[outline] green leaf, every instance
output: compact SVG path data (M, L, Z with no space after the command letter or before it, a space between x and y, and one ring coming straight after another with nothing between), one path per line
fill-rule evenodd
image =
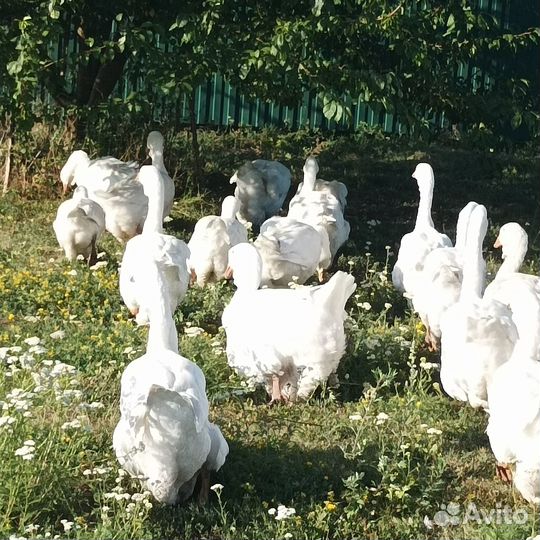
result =
M523 120L522 114L520 111L516 111L513 116L512 121L511 119L511 124L514 129L516 129L522 124L522 120Z
M315 0L314 6L312 11L315 16L318 17L321 15L323 6L324 6L324 0Z
M326 118L330 120L331 120L335 117L337 109L337 104L333 101L328 103L323 107L323 113Z
M446 25L447 29L444 35L445 36L447 36L454 32L455 28L455 19L453 13L450 13L447 20Z
M7 66L7 72L11 75L15 75L21 72L22 68L22 63L20 58L16 60L8 63Z

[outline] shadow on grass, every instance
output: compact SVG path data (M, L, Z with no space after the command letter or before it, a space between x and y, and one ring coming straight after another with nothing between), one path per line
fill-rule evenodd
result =
M291 445L273 443L257 447L237 441L230 442L230 453L222 470L212 476L211 483L218 482L224 486L221 496L229 520L228 524L220 523L222 518L215 495L211 492L209 503L204 507L198 506L192 498L184 504L173 507L157 507L152 511L151 519L156 528L154 537L209 538L221 538L231 533L226 529L234 522L235 527L243 531L243 537L249 537L249 531L264 530L273 519L268 513L268 509L282 504L296 509L296 515L305 515L317 503L323 507L329 491L342 488L341 478L345 475L345 464L341 451L337 448L322 450L310 450Z

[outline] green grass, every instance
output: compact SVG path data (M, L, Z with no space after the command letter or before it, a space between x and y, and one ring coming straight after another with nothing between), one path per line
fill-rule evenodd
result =
M228 180L236 165L248 158L275 157L292 164L296 182L305 156L314 149L319 155L322 178L344 180L350 188L348 217L352 227L351 238L335 266L354 273L359 287L347 306L348 349L339 369L340 387L320 389L308 403L268 409L263 391L250 388L227 367L219 316L234 290L226 282L204 291L192 289L176 313L182 354L198 363L206 375L212 418L222 428L231 448L226 464L213 480L225 486L204 508L190 502L177 508L161 507L140 494L129 500L122 493L138 494L141 487L120 473L111 446L112 431L118 419L119 380L124 366L144 350L147 330L135 326L120 300L116 272L122 248L108 235L100 247L108 266L92 272L82 264L68 265L57 248L51 225L58 202L47 179L36 175L36 193L28 186L24 197L12 193L0 200L0 347L22 347L1 354L0 405L13 420L0 426L0 536L104 538L524 538L539 533L538 513L511 488L497 481L486 432L486 415L448 398L440 390L437 371L424 367L438 358L424 349L421 325L388 281L400 237L412 227L418 196L410 174L419 160L430 160L435 170L434 223L453 237L458 210L472 199L487 206L491 226L485 243L489 269L493 272L501 260L491 247L499 225L514 219L527 227L531 246L524 270L538 274L538 158L530 152L512 156L433 145L415 149L408 143L379 136L322 140L311 134L278 135L272 131L258 134L205 135L200 142L205 159L204 176L196 191L181 174L170 232L187 239L197 218L218 208L220 197L231 192ZM479 523L426 527L443 505L453 502L488 510L506 506L528 512L523 524ZM267 511L281 504L295 509L295 515L280 521ZM14 453L29 440L34 441L34 459L26 460ZM180 143L173 141L174 158L180 169L185 158ZM200 326L205 332L192 338L182 332L186 326ZM23 340L37 335L42 351ZM51 375L56 361L76 367L76 373L59 364ZM64 339L52 339L51 332L65 331Z

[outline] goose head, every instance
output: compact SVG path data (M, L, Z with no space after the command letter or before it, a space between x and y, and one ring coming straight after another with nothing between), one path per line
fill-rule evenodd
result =
M153 131L148 134L147 140L147 147L150 157L153 158L156 153L162 153L164 146L164 138L162 134L158 131Z
M469 220L469 230L467 235L466 246L472 246L481 247L487 231L488 224L487 211L485 205L477 204L471 213Z
M412 176L417 182L420 191L424 191L433 190L434 182L434 175L432 167L427 163L419 163L416 167L412 175Z
M456 238L455 247L458 252L462 253L464 249L467 235L467 231L470 218L472 212L479 204L471 200L460 212L458 218L456 229Z
M315 174L315 175L319 172L319 168L318 163L316 158L312 156L311 156L306 159L303 169L304 173L308 173Z
M494 244L495 248L502 248L502 257L505 261L512 264L516 272L518 271L525 257L528 247L528 236L525 230L516 222L510 222L505 224L500 228L498 236Z
M221 213L221 217L227 219L234 219L239 211L240 209L240 201L236 197L232 196L228 196L222 201Z
M79 168L87 167L90 162L88 155L84 150L75 150L70 156L60 172L60 177L63 187L63 194L65 194L74 181L75 174Z
M498 248L502 247L503 255L503 259L509 253L526 251L528 247L528 236L525 230L516 222L508 222L500 228L498 236L493 247Z
M250 243L245 242L236 245L229 250L228 255L228 266L225 275L226 279L234 278L234 283L238 290L246 291L251 290L257 290L260 285L262 273L262 260L256 248Z
M240 180L244 184L254 184L262 181L261 175L255 166L250 161L246 161L234 174L231 178L230 181L231 184L236 183Z
M238 180L244 176L249 169L249 166L252 164L248 161L237 170L235 172L230 179L230 184L234 183L238 184Z

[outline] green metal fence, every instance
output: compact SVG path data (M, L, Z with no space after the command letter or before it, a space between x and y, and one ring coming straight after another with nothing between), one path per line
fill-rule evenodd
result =
M256 128L270 125L288 128L294 130L304 127L338 130L351 130L363 123L373 126L380 125L385 131L396 132L403 128L399 123L395 116L382 110L378 111L366 104L348 97L346 101L352 112L351 120L338 122L326 120L322 112L322 100L313 92L305 92L302 100L295 108L257 99L250 100L232 86L220 74L214 74L206 83L195 89L195 120L198 125L217 126L250 126ZM156 116L160 117L174 111L176 122L180 124L189 123L188 95L181 95L174 107L165 99L156 105Z

